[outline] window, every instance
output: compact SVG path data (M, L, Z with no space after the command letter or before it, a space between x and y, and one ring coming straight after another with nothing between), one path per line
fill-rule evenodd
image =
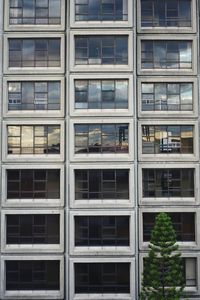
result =
M76 21L127 21L128 19L128 5L127 0L75 0L75 17Z
M59 242L60 228L59 230L60 222L59 215L53 214L49 214L43 215L39 214L29 215L31 214L24 215L6 215L6 243L9 244L58 244Z
M9 39L9 67L17 67L21 68L31 67L61 67L60 56L60 38L51 38L47 39L43 38L36 39L24 38L26 39L18 38Z
M6 290L10 291L21 290L25 291L38 290L60 290L60 261L56 260L43 260L45 261L39 260L21 260L23 261L15 260L7 260L5 264L6 266Z
M168 213L171 218L175 232L177 237L177 241L185 241L183 242L190 241L195 241L195 214L193 213L170 213L172 212ZM143 241L148 242L146 241L150 241L151 233L155 223L155 219L157 215L157 213L143 213Z
M143 197L194 197L194 169L143 169Z
M41 198L50 199L56 199L60 198L60 170L54 169L23 169L19 170L15 169L8 169L7 172L7 199L37 199Z
M8 111L17 110L60 110L61 94L61 87L59 81L25 81L21 82L17 81L8 82Z
M182 258L184 273L185 283L186 287L190 287L198 285L197 284L197 259L195 258L189 257L186 257Z
M109 64L120 65L118 64L127 65L128 63L128 37L119 35L115 36L96 36L93 35L89 36L81 36L75 37L75 65L88 65L95 64L93 65Z
M8 154L60 154L60 126L52 125L10 125L7 126L8 134Z
M86 169L82 170L80 169L75 170L75 200L86 199L129 199L129 171L125 169L100 169L102 170L92 169L88 170Z
M129 246L129 216L75 216L75 246Z
M22 25L20 24L31 25L33 24L38 25L57 25L61 24L61 0L10 0L9 3L9 21L10 25Z
M192 69L192 41L170 40L147 40L141 42L142 50L142 69Z
M75 129L75 153L128 153L128 124L102 124L104 125L96 124L78 124L74 125Z
M191 0L141 0L141 21L142 27L191 27Z
M193 126L187 125L142 125L142 153L145 154L171 153L177 153L186 154L193 153L193 138L194 132Z
M79 294L82 293L99 293L97 294L106 293L130 293L130 263L75 263L75 293Z
M193 111L193 83L175 83L169 82L171 83L142 83L141 87L142 93L142 111Z
M183 273L185 284L186 287L196 287L197 282L196 281L197 277L196 272L196 265L197 263L196 258L186 257L182 257ZM169 267L166 263L165 267L166 269L165 273L167 276L167 267ZM147 258L145 257L143 261L144 266L147 261L146 260ZM145 282L145 285L148 286L148 282ZM161 273L162 271L162 267L160 271ZM147 266L148 268L148 265Z
M107 80L75 80L75 108L78 109L128 109L128 80L111 80L105 79Z

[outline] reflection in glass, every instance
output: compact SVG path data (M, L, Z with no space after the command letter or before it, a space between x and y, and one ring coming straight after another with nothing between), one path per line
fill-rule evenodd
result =
M113 153L111 152L118 153L128 153L128 124L103 124L105 125L97 124L76 124L75 127L75 153Z
M8 82L8 110L59 110L60 108L61 94L60 87L60 82L52 81L45 81L47 82L39 81L25 81L21 82Z
M142 111L193 111L193 83L142 83L141 86L142 107Z
M81 0L75 0L75 20L78 21L127 21L128 19L128 1L126 0L85 0L79 1Z
M192 69L192 41L182 41L178 40L174 41L170 40L164 40L160 41L156 40L150 41L144 41L144 39L141 43L142 50L141 57L141 63L142 69Z
M61 0L23 0L17 1L9 0L9 24L12 25L32 25L30 24L39 25L60 25L61 23Z
M191 5L192 1L190 0L153 0L141 0L141 26L144 27L191 27Z
M128 80L75 80L75 108L78 109L128 109Z
M60 154L60 126L48 125L38 125L34 126L28 125L22 125L12 126L8 125L8 154Z
M173 153L177 153L188 154L193 153L193 126L189 125L142 125L142 153L144 154Z
M128 36L123 36L117 35L119 36L81 36L75 37L75 64L92 64L96 65L101 64L128 64Z
M23 39L9 39L9 67L60 67L60 39L55 38L43 39L29 39L27 38Z

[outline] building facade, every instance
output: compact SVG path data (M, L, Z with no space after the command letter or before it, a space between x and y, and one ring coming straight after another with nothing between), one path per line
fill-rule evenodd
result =
M1 177L0 192L1 231L0 244L1 254L0 299L121 300L138 300L139 296L143 263L157 212L164 211L170 214L182 253L187 299L200 299L200 228L199 153L199 32L198 5L196 0L9 0L0 0L0 103Z

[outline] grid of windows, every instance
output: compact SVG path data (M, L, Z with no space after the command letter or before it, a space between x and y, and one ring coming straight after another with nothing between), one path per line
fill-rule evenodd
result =
M128 124L102 124L104 125L98 124L78 124L74 125L75 129L75 153L128 153L129 149L128 144Z
M191 27L191 0L141 0L141 26L144 27Z
M84 293L91 293L89 294L95 293L99 294L104 293L122 293L122 294L126 293L130 293L130 263L75 263L75 293L79 294Z
M129 246L129 216L75 216L75 246Z
M96 169L86 169L82 170L78 168L75 172L75 200L88 199L129 199L129 170L123 169L104 169L100 170Z
M166 83L160 83L162 82L156 83L150 82L148 83L142 83L141 86L142 111L193 111L193 83L172 83L174 82Z
M171 218L174 229L176 233L177 239L177 241L185 241L183 242L190 241L195 241L195 213L176 213L170 212L169 215ZM150 241L151 236L151 232L153 228L155 223L156 213L143 213L143 241Z
M25 215L6 215L6 243L9 244L58 244L60 240L59 238L60 232L59 228L60 222L59 215L53 214L48 214L44 215L40 214L32 214L34 215L29 214Z
M60 154L60 126L54 125L7 125L8 139L8 154L12 155L13 154Z
M19 170L16 169L12 170L7 170L7 199L38 199L42 198L49 199L56 199L60 198L60 170L54 169L45 169L47 170L41 169L23 169Z
M61 0L10 0L9 3L9 21L10 25L22 25L20 24L27 25L60 25L61 23Z
M187 125L142 125L142 153L145 154L171 153L177 153L186 154L193 153L193 145L194 131L193 126Z
M141 43L142 52L141 55L141 65L142 69L192 69L192 41L176 40L142 40Z
M78 109L128 109L128 80L114 80L106 79L104 80L75 80L75 108Z
M143 197L183 197L181 198L188 197L194 197L194 169L184 169L178 168L180 169L143 169L142 175L143 185Z
M75 0L75 17L76 21L127 21L128 19L128 1L126 0Z
M14 68L22 68L20 67L26 68L31 67L35 68L42 67L61 67L60 54L60 42L61 42L59 38L40 38L36 39L32 38L13 38L9 40L9 67Z
M60 261L56 260L42 260L44 261L38 260L9 260L5 262L6 270L6 290L9 291L20 291L18 290L29 291L34 290L38 291L43 290L60 290Z
M118 65L123 64L128 65L128 37L123 35L111 36L113 35L99 36L91 35L89 36L75 36L75 65L89 65L93 64L96 65L106 64L110 65L111 64Z
M61 94L61 86L59 81L25 81L21 82L17 81L8 82L8 110L12 111L15 110L60 110Z

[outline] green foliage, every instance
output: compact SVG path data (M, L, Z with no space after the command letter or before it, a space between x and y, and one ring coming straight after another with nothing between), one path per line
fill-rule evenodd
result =
M141 300L179 300L183 295L183 290L185 286L184 281L183 270L183 266L180 252L178 252L178 246L176 243L176 234L173 227L170 217L165 213L159 213L156 218L155 226L151 233L151 238L149 246L149 251L148 255L144 260L144 268L142 285L142 289L140 297Z

